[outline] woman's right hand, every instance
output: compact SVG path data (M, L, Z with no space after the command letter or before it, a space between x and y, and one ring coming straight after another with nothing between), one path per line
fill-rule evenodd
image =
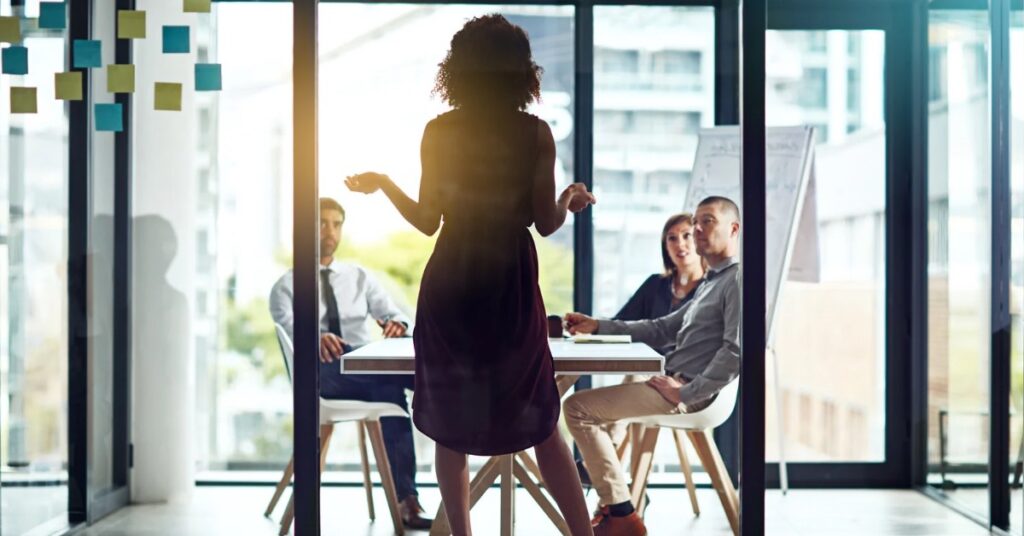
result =
M570 334L575 335L578 333L591 334L596 332L598 328L598 320L581 313L572 312L574 313L567 313L564 319L567 330Z
M384 183L389 178L387 175L374 172L364 172L346 177L345 183L349 190L366 194L370 194L374 193L380 189Z
M568 210L574 213L580 212L592 204L596 204L596 198L592 193L588 192L585 184L577 182L568 185L559 198L561 202L565 202Z

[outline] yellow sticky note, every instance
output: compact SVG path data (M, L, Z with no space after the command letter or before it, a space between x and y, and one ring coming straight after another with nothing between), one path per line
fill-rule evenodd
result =
M79 101L83 99L83 83L82 72L76 71L71 72L55 73L56 100L60 100Z
M181 111L182 89L182 83L165 83L157 82L155 85L155 101L154 110Z
M141 39L146 37L146 11L118 10L117 38L122 39Z
M209 13L211 10L211 0L184 0L183 8L184 12L203 13Z
M10 87L11 113L37 113L37 104L36 100L37 92L36 88L32 87Z
M19 19L16 17L4 16L0 18L0 42L20 43L22 39L21 35Z
M120 64L111 64L107 66L107 91L111 93L134 93L135 89L135 66L131 64L124 65Z

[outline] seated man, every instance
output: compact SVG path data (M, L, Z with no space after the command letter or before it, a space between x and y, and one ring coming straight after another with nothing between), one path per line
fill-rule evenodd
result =
M339 202L323 197L320 201L320 328L321 332L319 385L321 398L395 403L408 411L405 389L413 390L414 377L410 375L341 375L339 361L340 355L371 342L366 323L370 316L381 326L385 337L400 337L405 335L410 323L374 278L364 269L356 265L337 261L333 257L340 241L345 213ZM420 516L423 511L418 502L415 480L416 462L410 418L385 417L380 420L404 524L410 528L425 529L430 527L431 520ZM289 334L293 334L293 274L290 270L274 285L270 298L270 312L275 322L283 326Z
M695 412L707 407L723 387L738 377L740 368L739 341L741 274L738 261L740 224L738 208L730 199L711 196L700 203L695 216L694 232L697 251L708 262L709 270L691 300L672 313L653 320L626 321L599 320L577 313L567 314L566 321L571 333L628 334L656 349L673 342L675 348L665 355L666 375L654 377L643 383L633 383L581 391L568 398L563 406L565 416L599 496L601 510L594 518L594 536L643 536L647 531L631 503L627 481L606 426L622 419L648 415Z

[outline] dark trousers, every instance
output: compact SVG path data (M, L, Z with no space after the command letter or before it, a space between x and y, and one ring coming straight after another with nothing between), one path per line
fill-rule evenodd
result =
M326 399L342 399L393 403L408 411L405 389L413 390L414 376L405 374L389 375L368 375L340 374L338 361L327 365L320 361L320 396ZM410 495L417 495L415 480L416 468L416 460L411 419L396 417L383 417L381 421L383 436L399 502Z

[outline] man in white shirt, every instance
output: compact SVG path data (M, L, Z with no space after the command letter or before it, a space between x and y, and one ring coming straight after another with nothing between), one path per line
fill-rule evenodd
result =
M367 327L367 318L373 318L382 329L385 337L400 337L406 335L410 322L373 276L360 266L335 260L333 256L340 242L345 213L338 201L323 197L320 201L320 356L320 396L329 399L344 399L394 403L408 411L405 389L412 390L414 377L410 375L347 375L341 373L338 359L345 353L371 342L371 334ZM432 521L421 516L423 511L418 502L415 482L416 462L410 418L385 417L380 420L404 523L410 528L425 529L430 527ZM270 294L270 312L275 322L283 326L289 334L293 334L293 274L290 270L277 281Z

